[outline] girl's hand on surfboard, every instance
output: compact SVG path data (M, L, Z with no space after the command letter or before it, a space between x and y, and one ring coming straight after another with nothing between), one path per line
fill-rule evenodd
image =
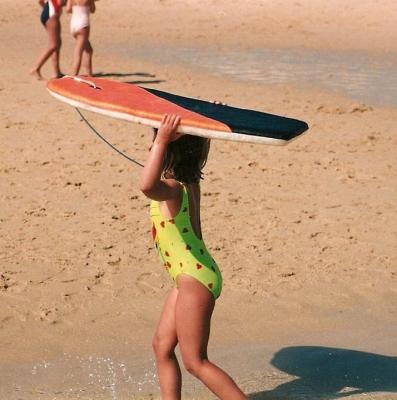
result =
M209 102L217 105L220 105L227 106L227 104L217 100L212 100Z
M161 141L167 144L178 139L180 137L180 133L176 132L181 119L178 115L174 114L165 114L162 119L161 124L158 130L158 133L156 139L157 142Z

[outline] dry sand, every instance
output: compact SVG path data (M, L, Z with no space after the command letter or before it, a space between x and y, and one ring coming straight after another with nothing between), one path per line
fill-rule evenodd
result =
M92 36L95 51L95 71L114 74L110 78L132 81L178 93L308 120L311 131L285 148L214 141L203 184L203 228L206 241L221 267L226 285L214 316L211 352L254 399L333 399L349 394L351 399L397 399L397 270L396 203L397 109L367 105L325 91L234 81L183 65L163 65L113 51L117 44L131 42L147 45L215 47L221 51L231 48L300 48L397 54L397 2L385 0L347 1L249 1L246 5L230 0L124 2L99 1ZM5 0L0 3L1 26L0 225L0 399L135 399L142 395L158 395L150 346L151 336L163 299L171 284L160 266L149 236L148 201L138 190L139 168L121 158L91 134L73 109L52 99L45 90L45 82L33 80L27 73L47 38L38 20L38 5ZM150 129L92 115L89 119L118 146L143 161L151 138ZM68 29L68 16L64 15L62 66L67 73L73 44ZM190 378L187 385L188 398L213 398ZM43 75L51 75L47 65Z

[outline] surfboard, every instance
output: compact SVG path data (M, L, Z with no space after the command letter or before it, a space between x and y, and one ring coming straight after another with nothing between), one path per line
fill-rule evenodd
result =
M159 128L162 117L165 113L176 113L182 118L178 131L182 133L196 135L214 139L278 145L283 145L293 140L307 130L308 126L306 122L295 119L253 110L234 107L182 96L154 89L141 87L133 84L100 78L66 77L50 80L47 85L48 92L57 99L72 106L112 117L150 126L154 128Z

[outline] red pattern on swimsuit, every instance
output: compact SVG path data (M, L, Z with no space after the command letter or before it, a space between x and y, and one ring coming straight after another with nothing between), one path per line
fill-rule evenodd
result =
M154 223L152 226L151 232L153 240L155 240L157 232Z

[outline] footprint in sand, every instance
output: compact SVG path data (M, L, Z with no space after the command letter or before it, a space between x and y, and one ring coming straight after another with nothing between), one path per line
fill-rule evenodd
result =
M9 315L8 316L2 317L0 320L0 329L4 328L5 325L13 320L13 316Z
M153 273L147 272L148 273L144 273L140 274L136 280L136 285L140 291L144 294L155 294L159 291L159 287L153 284L154 280L158 277Z
M40 321L45 322L51 324L57 324L59 321L59 310L56 306L51 307L41 306L40 307L39 311L36 312L36 318Z
M0 292L3 292L8 294L11 293L20 293L24 291L26 289L27 285L27 281L25 281L19 280L13 277L13 276L17 274L17 272L6 271L0 273Z

